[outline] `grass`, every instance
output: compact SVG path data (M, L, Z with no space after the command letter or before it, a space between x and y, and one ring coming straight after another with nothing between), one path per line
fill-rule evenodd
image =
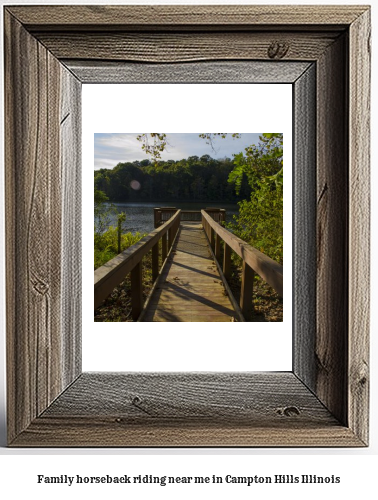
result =
M95 270L100 267L113 258L118 254L118 235L117 228L113 226L103 233L95 232L94 235L94 268ZM121 235L121 251L123 251L139 241L146 234L138 233L133 234L129 232Z

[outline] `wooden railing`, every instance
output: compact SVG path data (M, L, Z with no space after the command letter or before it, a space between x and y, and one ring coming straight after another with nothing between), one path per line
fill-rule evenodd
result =
M206 209L205 207L205 212L214 220L219 223L225 222L226 220L226 210L224 209L208 207Z
M177 212L177 208L173 207L161 207L159 208L154 208L154 227L156 228L163 224L167 221Z
M177 210L175 207L161 207L159 208L154 208L154 227L156 228L170 219ZM202 220L201 211L199 210L181 210L181 221L196 221L200 222ZM220 223L226 220L226 209L215 208L209 207L211 208L205 208L205 211L216 221Z
M228 281L231 273L231 251L233 250L243 261L241 290L240 301L240 309L245 319L251 319L252 309L252 301L254 274L256 273L262 278L282 297L283 293L283 267L279 264L261 252L251 246L224 228L218 223L214 221L206 211L202 209L202 224L213 252L219 264L221 253L221 239L224 243L223 256L223 274Z
M181 221L196 221L201 222L201 214L200 210L181 210Z
M137 320L143 308L142 287L142 258L152 249L152 277L154 282L159 274L159 241L162 241L161 247L163 265L168 253L172 246L180 225L180 217L181 211L174 209L169 220L136 243L99 268L94 273L94 308L96 309L102 302L113 290L117 286L122 282L129 273L131 274L131 295L132 319Z

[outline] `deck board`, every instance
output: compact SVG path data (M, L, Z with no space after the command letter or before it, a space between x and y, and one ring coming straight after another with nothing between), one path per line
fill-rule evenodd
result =
M148 305L142 321L146 322L169 321L207 322L211 321L218 322L235 321L236 314L226 293L222 282L209 250L205 234L200 223L196 222L181 222L179 234L163 272L159 285L155 290Z

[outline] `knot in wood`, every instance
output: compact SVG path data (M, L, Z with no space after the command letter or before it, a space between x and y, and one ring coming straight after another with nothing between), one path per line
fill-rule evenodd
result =
M146 413L149 415L151 414L149 410L145 407L146 405L144 401L138 396L135 396L131 398L131 402L133 406Z
M35 291L41 295L45 295L49 289L49 285L40 280L38 280L32 284Z
M288 417L298 415L300 414L300 410L297 407L293 406L288 406L290 407L281 408L277 410L277 413L280 415L286 416Z
M276 41L271 43L268 49L268 57L272 59L282 59L287 53L289 49L289 45L287 43L283 42L278 42Z

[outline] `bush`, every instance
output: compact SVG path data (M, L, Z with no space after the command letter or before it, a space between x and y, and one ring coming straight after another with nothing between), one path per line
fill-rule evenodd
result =
M102 233L94 231L94 269L100 267L113 258L118 254L118 227L111 226L110 228ZM139 241L146 234L137 233L133 234L129 232L121 235L121 251L123 251Z

